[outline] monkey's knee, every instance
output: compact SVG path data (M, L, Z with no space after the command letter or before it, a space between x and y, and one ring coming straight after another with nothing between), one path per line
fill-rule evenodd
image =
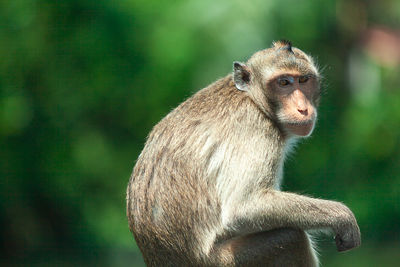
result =
M317 261L311 246L310 241L306 233L302 230L287 228L282 228L269 231L256 233L241 237L228 240L222 244L215 250L219 266L293 266L306 267L317 266Z
M276 230L276 239L274 243L276 250L272 253L275 255L274 262L273 266L318 266L318 260L312 247L311 241L308 236L303 230L290 228L285 228Z
M282 229L278 229L271 232L276 235L277 239L276 241L278 245L279 244L283 243L287 245L284 247L291 248L297 247L299 246L303 247L309 244L308 237L304 231L299 229L289 228L284 228Z

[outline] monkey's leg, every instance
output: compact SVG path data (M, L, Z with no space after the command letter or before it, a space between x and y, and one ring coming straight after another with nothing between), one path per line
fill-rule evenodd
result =
M212 266L284 266L295 266L304 267L317 266L318 262L317 258L310 244L310 241L306 233L302 230L290 228L282 228L269 231L255 233L230 239L217 244L212 252Z
M336 239L337 249L341 251L350 249L360 245L360 231L353 213L343 204L338 202L312 198L291 193L270 190L252 197L235 205L230 205L232 209L226 210L223 219L224 228L227 234L226 239L247 233L252 233L280 228L294 228L304 230L330 228L336 233Z

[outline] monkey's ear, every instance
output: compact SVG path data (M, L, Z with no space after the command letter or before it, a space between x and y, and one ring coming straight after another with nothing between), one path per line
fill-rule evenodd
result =
M233 65L234 72L233 75L234 81L236 88L242 91L248 91L251 78L251 73L249 68L244 64L240 62L235 61Z

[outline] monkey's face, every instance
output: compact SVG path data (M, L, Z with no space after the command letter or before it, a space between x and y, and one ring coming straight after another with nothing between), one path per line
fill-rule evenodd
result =
M238 62L234 62L234 71L233 76L236 88L242 91L248 92L250 96L270 118L276 122L289 136L309 136L313 131L317 116L317 112L316 107L318 106L320 91L318 70L314 64L312 58L297 48L291 46L290 42L286 41L278 41L273 44L273 47L257 52L250 58L246 64Z
M277 75L268 82L268 89L274 98L277 107L276 114L278 122L287 133L297 136L309 136L312 132L314 128L317 116L317 108L316 110L319 94L319 84L316 76L312 73L300 73L295 71L291 72L285 72Z

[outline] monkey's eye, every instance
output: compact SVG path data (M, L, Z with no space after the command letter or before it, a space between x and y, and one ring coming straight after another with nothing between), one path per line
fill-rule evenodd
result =
M299 78L299 83L304 83L308 81L309 80L309 76L302 76L300 77Z
M285 78L281 78L279 79L278 80L278 84L281 86L286 86L290 84L290 83L289 79Z

